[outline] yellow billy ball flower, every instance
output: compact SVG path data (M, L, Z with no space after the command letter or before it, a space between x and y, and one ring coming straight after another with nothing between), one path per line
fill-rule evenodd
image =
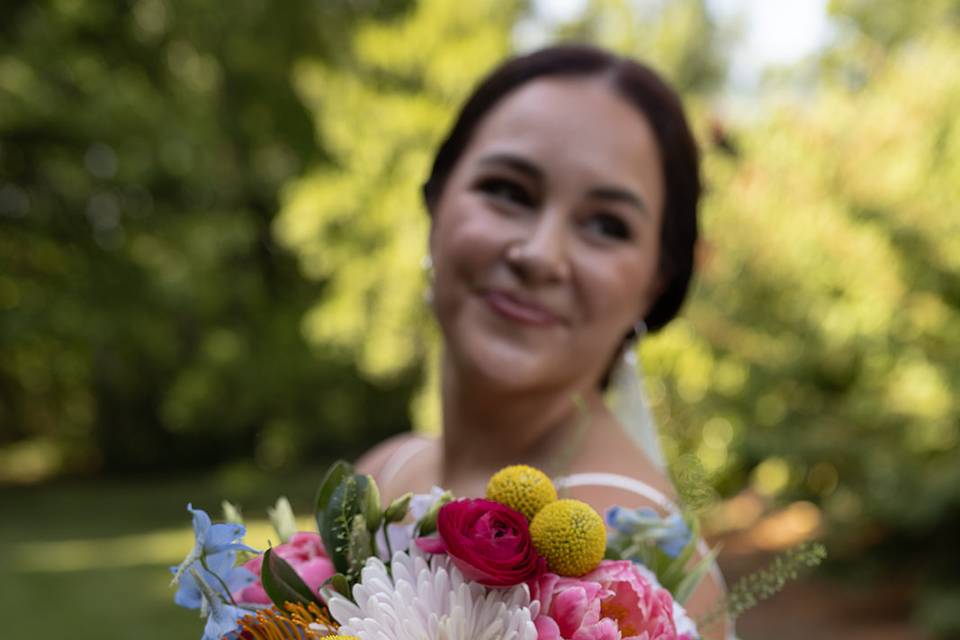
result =
M492 476L487 486L486 495L488 499L507 506L524 514L530 520L547 504L556 501L557 497L556 489L548 476L538 469L525 465L513 465L502 469Z
M548 504L535 516L530 526L532 540L537 550L546 560L551 571L562 576L575 577L581 576L595 569L604 557L606 545L606 534L603 518L591 507L582 501L571 499L563 499Z
M323 640L360 640L355 636L331 635L333 636L323 636Z

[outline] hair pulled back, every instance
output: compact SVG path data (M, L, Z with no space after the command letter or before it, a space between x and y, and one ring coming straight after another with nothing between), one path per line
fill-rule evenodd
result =
M638 62L587 45L559 45L510 59L497 68L480 83L466 102L447 137L440 146L427 181L423 186L423 194L428 208L432 213L450 176L482 119L500 100L524 84L540 78L559 76L603 76L609 80L611 88L647 118L657 140L665 184L665 194L658 273L664 289L644 319L649 331L657 331L678 314L686 296L692 276L694 249L698 233L697 208L701 192L698 149L685 117L679 97L652 69Z

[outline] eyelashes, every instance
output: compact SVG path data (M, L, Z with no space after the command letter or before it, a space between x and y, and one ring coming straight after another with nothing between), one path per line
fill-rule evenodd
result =
M505 178L495 177L488 177L480 180L477 184L477 189L489 196L508 203L527 207L531 207L534 203L534 199L522 185L514 181Z
M607 213L600 213L590 217L587 224L588 229L602 236L622 240L630 240L633 236L630 226L621 219L618 215Z
M498 205L513 209L533 209L538 206L537 197L529 191L527 187L513 179L497 176L480 178L476 183L474 188L493 200ZM604 241L608 240L625 241L631 240L634 236L633 229L620 214L603 210L592 212L579 224L587 233Z

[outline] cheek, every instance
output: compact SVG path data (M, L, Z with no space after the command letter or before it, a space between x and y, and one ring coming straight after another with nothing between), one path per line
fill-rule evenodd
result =
M491 264L497 260L501 250L509 241L511 227L502 217L491 211L476 197L465 194L445 207L438 214L435 224L432 246L435 267L449 266L455 269L471 269Z
M470 206L469 198L460 208L449 207L438 216L433 234L431 249L435 273L434 296L438 303L451 304L465 292L481 283L485 275L496 264L500 243L496 228L489 220L489 215Z
M609 328L614 340L618 340L643 314L644 303L653 271L652 265L647 264L647 260L626 257L618 260L591 260L582 265L579 271L581 276L578 288L586 323Z

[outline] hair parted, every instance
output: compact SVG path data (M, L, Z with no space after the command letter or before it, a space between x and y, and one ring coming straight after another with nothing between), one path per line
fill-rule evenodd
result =
M566 44L550 47L510 59L494 70L478 85L465 103L448 135L439 148L429 176L423 187L423 196L431 213L439 200L450 176L484 116L512 91L533 80L557 76L602 76L608 79L612 89L647 118L657 139L665 184L665 194L658 273L663 284L663 290L644 320L650 332L657 331L677 315L685 299L693 273L694 249L698 234L697 211L701 190L698 148L689 127L678 95L653 70L639 62L591 46Z

